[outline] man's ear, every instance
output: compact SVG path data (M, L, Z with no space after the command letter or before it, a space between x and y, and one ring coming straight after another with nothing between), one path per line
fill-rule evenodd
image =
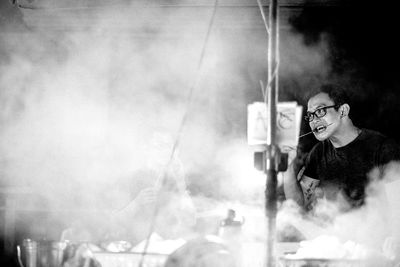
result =
M343 104L339 109L339 111L342 117L350 115L349 114L350 110L350 106L347 104Z

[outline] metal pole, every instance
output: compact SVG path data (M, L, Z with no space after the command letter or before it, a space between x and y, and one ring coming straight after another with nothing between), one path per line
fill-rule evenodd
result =
M276 267L275 251L276 231L277 199L277 164L280 154L279 148L276 144L276 123L277 113L278 91L278 43L279 39L278 32L278 0L270 0L269 11L269 23L270 29L268 51L268 96L267 111L268 117L266 158L265 171L267 177L265 195L265 203L267 222L266 267Z

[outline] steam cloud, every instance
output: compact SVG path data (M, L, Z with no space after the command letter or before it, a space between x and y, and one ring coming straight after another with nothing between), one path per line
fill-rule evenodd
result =
M197 66L212 9L204 10L189 18L184 8L176 11L134 5L130 6L94 10L88 17L78 12L72 19L57 9L23 10L23 18L29 24L40 23L31 29L12 33L12 24L4 36L0 69L0 142L2 174L1 181L3 186L25 186L43 197L43 202L29 204L36 208L42 205L59 210L110 208L119 207L129 200L129 190L120 185L130 184L134 171L149 167L160 170L168 157L171 148L160 151L150 143L156 132L175 138L183 115L187 109L186 102L189 89L200 76L193 99L189 107L190 115L180 141L179 154L186 171L189 190L198 197L198 207L202 207L202 196L225 200L246 201L262 205L264 177L253 170L252 152L246 143L246 104L262 99L258 81L265 79L267 50L266 33L245 30L233 33L217 23L213 26L201 71ZM282 81L281 100L302 100L304 87L329 74L329 65L326 59L327 48L324 44L307 47L303 43L300 35L283 33L280 70ZM72 218L66 215L56 219L68 223ZM254 18L242 17L249 24ZM311 74L309 79L303 79L305 72ZM41 17L50 18L47 26ZM188 21L187 25L181 25L182 21ZM57 17L51 12L59 12ZM28 202L26 195L22 200Z
M370 174L372 182L368 185L367 191L366 204L360 208L344 213L340 211L340 207L347 203L324 201L320 201L315 208L315 212L312 215L305 218L296 205L288 201L284 205L280 212L278 219L279 224L284 225L293 225L300 231L296 232L298 238L310 240L306 245L303 252L299 253L296 257L317 258L342 258L367 259L372 262L378 259L385 260L391 260L398 259L399 248L398 243L400 233L397 226L400 218L398 210L399 200L398 196L399 184L399 168L400 164L397 162L393 162L387 165L383 179L377 179L378 171L374 169ZM346 249L348 249L347 254L337 256ZM336 246L336 250L330 250L331 246Z

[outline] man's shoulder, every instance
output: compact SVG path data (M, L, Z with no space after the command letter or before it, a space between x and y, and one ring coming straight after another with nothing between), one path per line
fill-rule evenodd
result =
M383 134L382 133L375 130L369 129L367 129L363 128L362 131L364 137L367 138L372 138L383 139L387 139L388 137Z
M398 141L379 132L372 130L365 130L366 138L365 136L365 141L364 143L369 147L379 153L381 158L385 158L387 159L383 161L396 160L400 160L400 146Z
M362 139L372 145L385 144L397 145L399 143L394 139L389 137L380 132L374 130L368 129L362 129Z

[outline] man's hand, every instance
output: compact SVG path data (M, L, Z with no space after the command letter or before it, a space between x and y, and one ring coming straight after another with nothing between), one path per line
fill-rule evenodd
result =
M155 203L157 196L158 190L154 187L147 187L149 188L145 188L140 191L134 200L134 201L138 207L143 207L151 205Z
M127 205L120 209L115 211L114 214L115 218L122 218L128 216L133 216L138 212L149 209L151 205L154 205L156 201L158 192L157 188L153 187L148 187L141 190L134 199L130 201Z

